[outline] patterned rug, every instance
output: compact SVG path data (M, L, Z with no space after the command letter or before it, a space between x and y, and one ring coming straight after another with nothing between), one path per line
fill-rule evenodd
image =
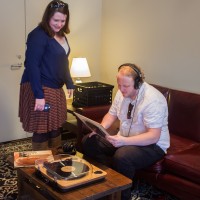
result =
M169 194L154 187L145 182L145 180L139 180L141 181L137 181L135 184L134 190L132 192L132 200L179 200L179 199Z
M14 141L6 143L0 143L0 157L2 158L0 161L0 200L16 200L17 198L18 191L17 186L17 171L11 166L9 162L9 158L13 155L13 152L18 151L27 151L32 149L31 141L31 137L26 139L18 140L19 141ZM132 192L132 200L178 200L178 199L155 188L145 182L140 180L140 181L135 183L135 186L133 191Z
M0 157L2 158L0 161L0 199L3 200L16 200L17 198L18 191L17 188L17 172L10 164L8 160L13 154L13 152L17 151L32 150L31 139L32 138L28 138L26 139L9 142L4 143L0 144Z

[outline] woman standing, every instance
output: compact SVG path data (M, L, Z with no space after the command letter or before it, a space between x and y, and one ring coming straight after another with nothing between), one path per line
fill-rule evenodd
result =
M74 87L70 74L68 64L68 57L70 52L70 48L65 34L69 34L69 14L68 5L61 1L57 0L55 1L51 1L47 6L40 24L33 30L29 33L27 41L27 47L25 57L25 69L22 77L20 91L19 115L24 131L33 133L32 142L33 150L43 150L60 146L61 142L61 137L60 128L67 118L66 101L65 93L62 88L64 84L66 85L69 97L72 95ZM51 107L48 111L44 111L47 106Z

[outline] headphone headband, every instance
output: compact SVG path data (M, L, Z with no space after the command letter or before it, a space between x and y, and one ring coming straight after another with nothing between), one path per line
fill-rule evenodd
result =
M133 69L141 79L142 77L142 73L141 72L135 64L130 63L127 63L120 65L118 69L118 72L122 67L127 66Z
M139 89L141 84L143 83L143 79L142 74L140 70L135 64L130 63L127 63L120 65L118 69L118 72L122 67L127 66L131 68L135 71L137 75L134 79L135 83L134 87L136 88L134 89Z

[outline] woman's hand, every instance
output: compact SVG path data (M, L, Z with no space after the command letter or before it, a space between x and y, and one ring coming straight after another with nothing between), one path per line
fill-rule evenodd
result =
M116 135L112 136L107 136L106 139L115 147L119 147L127 145L126 144L126 140L127 138L120 135Z
M71 89L67 89L67 92L69 96L69 98L73 95L73 91L75 90Z
M44 109L45 103L45 99L37 99L36 98L35 103L34 111L43 111Z

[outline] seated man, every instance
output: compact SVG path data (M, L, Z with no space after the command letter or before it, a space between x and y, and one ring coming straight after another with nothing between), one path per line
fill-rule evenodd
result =
M82 142L84 154L97 160L105 164L111 164L109 166L131 179L134 177L135 170L144 168L151 165L163 157L169 145L168 116L168 109L165 97L156 89L144 81L144 76L139 67L130 63L122 64L118 69L117 80L118 88L119 88L109 111L104 117L101 123L105 129L109 128L114 123L117 118L120 120L120 127L119 131L116 135L103 138L93 132L86 136L85 137ZM131 189L128 189L122 192L122 199L127 200L131 198Z

